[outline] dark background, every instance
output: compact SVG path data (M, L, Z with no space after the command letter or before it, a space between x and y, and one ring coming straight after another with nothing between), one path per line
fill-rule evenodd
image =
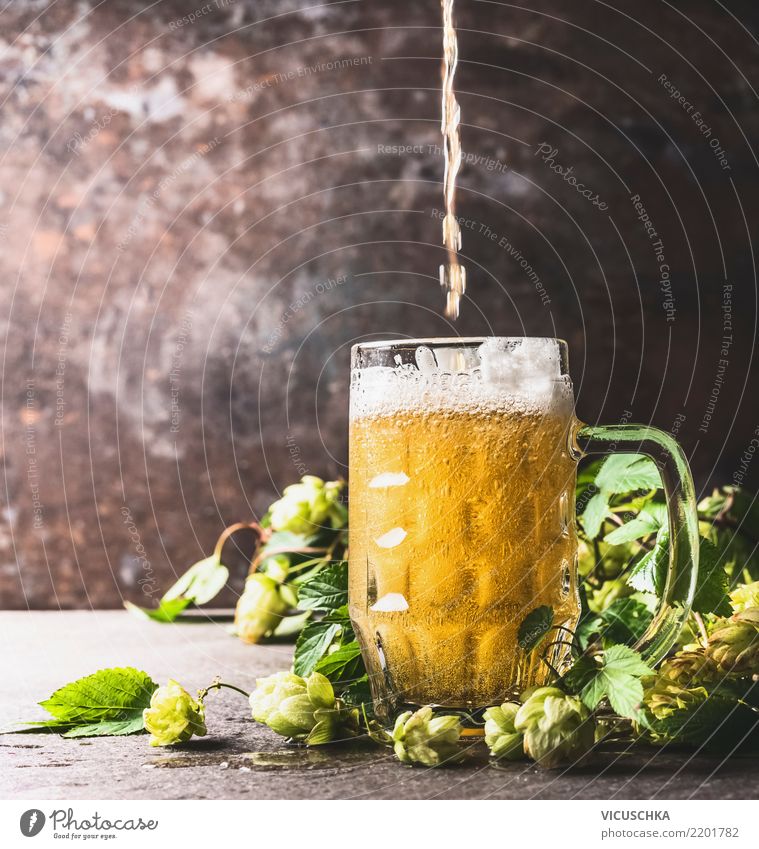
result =
M458 0L463 148L473 161L461 172L459 202L470 288L459 322L444 320L438 281L442 160L439 152L439 0L117 2L17 2L0 12L0 260L3 478L0 526L0 607L119 606L123 597L149 603L188 565L208 552L225 524L259 515L280 489L304 472L346 476L348 347L365 338L441 335L559 335L569 341L580 416L590 422L645 421L677 433L691 459L699 490L720 482L759 480L751 442L759 422L753 360L757 307L759 13L754 2L543 0L523 4ZM667 313L656 254L630 199L637 194L650 217L671 275L672 302ZM535 154L542 142L608 207L599 210ZM688 103L675 103L660 80L665 74ZM391 145L419 145L422 152L393 153Z

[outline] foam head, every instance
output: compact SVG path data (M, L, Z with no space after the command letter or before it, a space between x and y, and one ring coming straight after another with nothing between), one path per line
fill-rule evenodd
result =
M526 337L519 338L492 337L478 340L425 340L379 343L354 347L351 380L351 418L402 412L444 410L481 410L571 412L573 403L571 383L567 374L565 344L558 339Z

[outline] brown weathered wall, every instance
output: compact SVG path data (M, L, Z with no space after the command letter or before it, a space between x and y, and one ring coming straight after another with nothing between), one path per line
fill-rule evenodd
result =
M473 160L462 172L460 201L471 295L455 328L443 319L436 269L441 259L439 120L439 2L319 2L310 1L44 3L18 0L0 12L0 157L3 509L0 525L0 606L114 606L164 589L174 574L207 551L224 524L259 512L305 466L314 474L346 475L346 391L349 344L366 338L452 334L561 335L570 341L581 416L591 421L632 418L679 430L701 484L732 478L759 422L751 362L757 316L754 259L750 243L758 215L759 14L750 0L730 4L730 13L705 0L669 4L546 0L531 3L459 2L463 147ZM630 200L638 194L656 229L672 281L675 320L668 320L655 252ZM608 206L592 205L535 153L541 142ZM721 356L726 282L731 285L732 346ZM659 79L664 73L688 102L678 106ZM519 257L533 268L550 303L546 304ZM710 423L702 425L716 383L719 396ZM729 170L721 166L713 140L722 148ZM392 145L418 146L399 154Z

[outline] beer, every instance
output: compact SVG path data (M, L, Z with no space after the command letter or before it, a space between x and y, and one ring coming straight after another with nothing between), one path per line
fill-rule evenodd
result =
M535 398L529 388L516 394L499 385L483 394L481 377L467 375L458 385L451 375L419 375L410 387L400 382L379 395L381 403L362 403L356 390L350 437L350 614L377 690L388 689L403 703L472 708L494 704L548 678L548 667L540 659L542 651L527 653L517 645L517 631L525 615L538 606L549 605L555 610L554 624L574 628L579 614L575 575L576 541L573 518L576 465L567 448L571 414L571 387L558 381L543 382ZM548 648L548 662L561 665L567 647Z

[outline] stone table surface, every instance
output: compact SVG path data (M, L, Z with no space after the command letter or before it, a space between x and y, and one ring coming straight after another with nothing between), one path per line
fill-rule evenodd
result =
M250 720L245 700L231 691L211 693L206 701L209 736L176 749L151 749L145 736L67 740L52 734L15 734L0 737L0 797L17 799L358 798L479 798L606 799L756 798L759 787L759 761L740 757L727 760L690 753L649 751L605 753L583 768L550 772L522 763L491 767L478 743L463 766L434 770L404 767L387 751L358 744L309 750L289 747L272 732ZM208 684L216 674L248 690L256 677L288 667L291 656L291 645L246 646L226 633L228 622L202 620L170 626L143 622L123 612L79 612L0 613L2 696L0 700L0 728L14 721L40 718L44 715L36 703L64 683L103 667L132 665L145 670L160 683L173 676L191 691Z

